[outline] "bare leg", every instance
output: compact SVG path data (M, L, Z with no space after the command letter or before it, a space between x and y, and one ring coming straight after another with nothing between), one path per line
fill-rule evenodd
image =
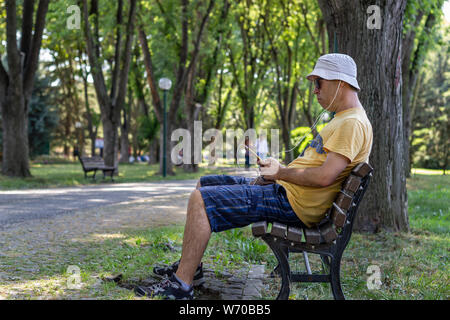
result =
M208 218L206 214L205 206L201 194L199 190L195 190L191 194L188 205L186 223L184 233L182 254L179 266L176 273L177 277L188 284L192 284L194 275L197 268L200 263L209 240L211 233L211 229Z

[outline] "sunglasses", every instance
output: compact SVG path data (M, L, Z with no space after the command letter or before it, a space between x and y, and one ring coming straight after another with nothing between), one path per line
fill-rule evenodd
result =
M321 88L320 84L320 80L323 80L323 78L317 78L314 80L315 88L318 90L322 89Z

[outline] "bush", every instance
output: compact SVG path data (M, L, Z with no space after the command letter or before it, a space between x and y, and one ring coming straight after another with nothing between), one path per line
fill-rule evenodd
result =
M294 145L298 143L302 140L302 141L294 150L294 159L298 157L309 144L314 137L313 136L312 132L310 132L310 128L308 127L298 127L291 131L291 141L292 145ZM317 132L320 132L322 129L327 124L321 124L316 127ZM305 134L307 136L303 138L303 141L302 138Z
M29 149L30 157L33 158L39 155L49 154L50 150L50 143L52 139L52 132L57 125L59 120L56 108L53 104L54 103L55 89L51 87L47 78L39 78L36 76L33 92L29 108L28 121L28 129Z

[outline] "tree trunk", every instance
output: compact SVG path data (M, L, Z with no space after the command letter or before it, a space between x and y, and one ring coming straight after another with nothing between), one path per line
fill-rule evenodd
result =
M181 0L182 9L181 20L181 34L182 34L179 53L179 57L174 86L171 90L172 94L171 100L167 112L167 131L166 150L167 156L166 165L167 174L174 175L173 166L171 159L171 151L173 143L169 142L172 130L175 126L177 113L185 88L188 75L196 62L197 57L200 49L200 44L205 28L207 22L214 5L214 1L210 0L205 14L202 20L194 41L193 49L189 63L187 63L189 51L188 41L189 39L189 19L188 14L189 0ZM156 86L156 80L154 76L151 55L144 30L140 27L139 32L139 37L144 57L144 62L147 73L147 81L149 85L153 100L153 105L155 109L155 113L158 120L162 123L163 114L161 101ZM162 173L163 145L163 126L161 126L160 137L160 141L161 145L160 150L160 170Z
M14 86L16 88L10 88L5 104L3 106L2 116L3 138L3 151L2 174L9 176L22 177L27 177L32 176L29 169L28 134L28 114L27 109L25 106L25 100L18 85Z
M159 150L159 143L158 139L154 138L153 141L150 142L149 151L149 165L158 163L159 157L158 148Z
M87 77L88 79L87 62L82 59L83 53L80 46L78 48L79 56L81 60L80 63L81 72L81 76L83 80L83 88L85 107L86 112L85 113L85 117L87 121L88 136L91 141L91 157L95 156L96 151L95 150L95 141L97 136L98 128L96 124L94 129L93 117L91 109L89 105L88 84Z
M10 78L8 89L6 91L6 96L2 105L3 150L2 174L9 176L22 177L27 177L31 176L29 168L28 133L28 103L24 97L21 67L12 69L10 64L9 72Z
M99 43L97 38L95 42L90 29L87 0L83 0L83 9L84 33L86 40L86 47L97 97L101 112L101 118L103 126L104 138L104 159L107 166L117 166L118 144L118 128L120 124L120 114L124 104L127 87L129 68L130 70L131 52L134 34L134 21L136 13L136 0L130 1L127 25L126 26L126 37L123 48L120 44L120 33L117 34L115 56L114 60L116 61L114 73L119 75L117 80L113 77L111 85L110 95L108 95L104 76L95 43ZM118 22L121 22L121 12L120 0L118 8ZM117 66L117 61L121 62Z
M120 148L120 158L119 162L122 163L128 163L130 155L129 150L130 144L128 136L129 132L129 118L125 109L121 112L123 112L123 122L121 126Z
M224 100L222 98L222 93L224 85L223 76L223 70L220 70L219 83L218 87L217 100L218 107L217 108L217 115L215 121L214 120L215 126L213 126L217 129L221 129L223 125L225 118L226 112L230 103L233 90L235 86L236 82L234 81L231 82L231 85L227 92L226 96Z
M190 134L191 140L191 146L190 155L191 153L190 163L184 163L183 168L185 172L198 172L198 166L195 162L194 153L195 155L194 140L194 121L196 120L194 115L196 107L195 108L194 94L194 90L196 74L196 70L197 64L195 60L193 65L189 72L187 76L185 93L184 95L185 105L186 127ZM187 150L183 150L184 153Z
M28 107L32 93L35 73L37 68L44 26L49 0L41 0L38 4L34 26L33 28L34 2L24 2L22 10L22 22L20 48L17 44L17 15L16 0L7 0L6 5L6 29L7 51L7 71L0 61L0 110L2 114L3 146L2 174L17 177L27 177L31 176L29 168L28 123Z
M195 153L194 132L194 121L191 116L187 121L187 130L189 131L191 139L191 156L190 163L187 163L183 164L183 168L185 172L197 172L198 170L198 163L195 163L195 156L194 158ZM185 152L184 149L183 152Z
M402 91L403 118L404 130L404 137L406 152L404 153L405 157L405 172L407 177L409 177L411 169L410 162L409 143L412 132L412 120L410 108L413 97L414 89L416 88L418 76L431 41L430 37L419 36L419 42L415 46L416 34L417 29L420 24L425 12L419 10L416 16L416 19L408 33L403 37L402 46L403 44L402 69L402 78L403 82ZM436 21L435 13L428 13L422 33L427 34L431 33Z
M412 70L411 64L416 68L416 65L411 63L411 57L416 55L413 51L415 42L417 29L421 21L425 11L419 9L416 15L410 30L403 36L402 43L402 97L403 117L405 148L405 174L409 178L411 169L410 167L409 142L412 132L411 131L411 115L410 108L414 86L412 77L415 77L419 70Z
M175 175L175 173L173 169L173 164L171 160L171 157L172 143L170 140L170 138L173 127L170 121L167 121L166 150L166 174L169 175ZM164 149L164 145L163 141L164 141L163 125L161 125L160 128L160 150L159 154L160 164L160 174L163 174L163 167Z
M291 148L290 133L291 129L285 124L283 124L282 129L282 136L285 153L284 161L286 165L293 161L293 150L289 151ZM282 158L282 154L281 154L277 157Z
M338 51L349 55L353 57L358 67L358 78L361 89L360 99L372 124L374 136L370 162L374 169L374 174L368 191L359 209L355 225L356 230L368 232L376 232L382 229L389 231L405 231L409 230L404 154L402 99L401 54L402 26L406 0L393 1L383 0L370 1L364 0L345 1L341 0L319 0L319 4L323 13L327 26L329 39L333 39L335 32L339 46ZM371 5L379 5L382 22L380 30L367 28L367 8ZM332 52L333 41L329 41L329 47Z

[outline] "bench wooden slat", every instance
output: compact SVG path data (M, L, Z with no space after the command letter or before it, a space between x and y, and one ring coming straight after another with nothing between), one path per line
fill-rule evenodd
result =
M253 236L258 237L263 235L266 234L267 230L267 222L265 221L262 221L252 224L252 232Z
M320 227L319 229L325 243L329 243L335 240L338 236L338 235L333 225L329 222Z
M287 235L287 239L292 242L295 242L300 243L302 240L302 231L300 228L292 227L288 227Z
M304 232L306 243L311 244L320 244L320 234L318 230L314 229L304 228Z
M339 227L343 227L346 221L346 213L335 203L333 203L333 207L331 210L331 215L330 213L331 220L335 226Z
M361 183L361 178L357 176L353 175L350 175L345 181L342 189L346 192L349 193L355 193L358 189Z
M363 162L363 163L358 164L352 171L353 174L357 176L362 178L373 171L373 168L367 163Z
M342 210L347 211L350 207L352 203L353 198L344 191L342 189L338 194L338 195L335 201L336 205L340 207Z
M287 230L287 226L283 224L276 222L275 221L272 225L272 228L270 234L283 239L286 239Z

